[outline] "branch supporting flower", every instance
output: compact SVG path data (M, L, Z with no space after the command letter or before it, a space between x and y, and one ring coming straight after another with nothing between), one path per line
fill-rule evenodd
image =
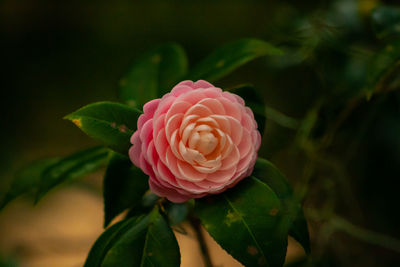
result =
M206 267L213 267L208 247L202 231L200 220L197 218L192 216L188 219L191 225L195 232L197 240L198 240L203 260Z

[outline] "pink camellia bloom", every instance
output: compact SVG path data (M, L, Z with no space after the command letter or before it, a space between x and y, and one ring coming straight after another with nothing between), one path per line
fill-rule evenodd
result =
M261 141L261 137L251 109L245 106L243 99L237 95L222 90L203 80L195 82L184 81L175 86L170 93L165 94L162 98L150 101L143 106L144 113L139 117L137 124L138 128L131 138L132 146L129 151L130 158L135 165L143 170L149 177L149 187L157 195L168 198L171 202L183 202L193 198L199 198L209 194L216 194L234 186L242 179L250 175L254 166Z

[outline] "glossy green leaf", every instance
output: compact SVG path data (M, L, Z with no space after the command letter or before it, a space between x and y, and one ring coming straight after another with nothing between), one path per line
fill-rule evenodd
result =
M129 208L137 215L139 212L143 196L148 189L148 176L141 170L132 164L129 158L116 153L112 155L105 174L103 190L104 197L105 227L120 213Z
M254 177L250 177L245 179L233 188L221 194L196 200L195 213L200 219L204 227L217 242L230 254L246 266L282 266L286 255L288 223L286 218L282 214L281 204L279 199L269 186Z
M149 189L144 193L138 205L136 204L131 208L128 211L125 216L125 218L129 218L148 213L156 206L160 198L160 197L156 195Z
M174 235L171 229L161 214L157 210L153 210L149 215L136 219L136 217L127 220L125 224L120 223L117 227L112 227L103 234L95 244L92 249L86 262L85 267L109 266L130 267L145 267L149 266L172 267L176 267L180 266L180 254L178 244Z
M249 107L253 111L255 119L257 122L259 132L263 135L265 127L266 122L265 107L264 109L265 104L263 100L263 97L257 92L253 86L249 85L241 85L227 90L238 95L244 99L245 103L245 105Z
M377 93L386 92L391 90L398 89L400 86L399 76L400 72L400 41L396 41L389 44L383 49L377 53L373 58L368 67L367 96L371 96L372 94Z
M293 193L293 191L288 181L287 180L277 167L267 160L262 158L258 158L254 167L252 175L268 185L277 195L281 199L291 197Z
M108 252L124 233L140 221L143 217L133 217L116 223L107 229L96 241L92 247L85 262L84 267L90 267L101 266L105 256Z
M18 172L16 174L10 186L9 190L4 197L0 202L0 210L6 206L9 202L22 195L33 191L37 190L39 185L42 172L50 166L55 164L61 159L57 158L51 158L49 159L44 159L36 161L30 164L23 168Z
M282 55L283 52L269 43L258 39L242 39L227 44L217 49L199 63L193 67L192 71L188 74L188 79L195 80L203 79L212 82L221 78L230 73L242 65L258 57L269 55Z
M396 7L385 6L381 6L373 10L372 15L372 23L373 29L375 33L378 38L384 38L394 36L400 36L400 8Z
M77 178L94 171L106 163L109 153L109 149L102 147L94 147L74 154L66 157L53 164L41 172L40 183L36 197L36 202L40 200L47 192L59 184L71 181Z
M73 123L89 136L101 142L112 149L123 154L127 155L129 149L131 145L130 142L130 138L137 127L137 119L142 113L138 110L122 104L110 102L97 102L86 106L66 116L65 118L72 121Z
M291 221L291 225L289 229L289 234L295 238L303 247L306 253L310 253L310 244L308 228L300 203L294 198L293 191L289 183L283 174L279 170L279 169L266 159L258 158L254 167L252 175L267 184L276 194L281 199L283 208Z
M137 59L134 63L128 74L120 81L119 95L122 100L132 106L141 107L147 102L153 99L160 97L171 90L174 85L178 83L187 72L187 60L186 55L182 47L174 43L168 43L157 47L146 53Z

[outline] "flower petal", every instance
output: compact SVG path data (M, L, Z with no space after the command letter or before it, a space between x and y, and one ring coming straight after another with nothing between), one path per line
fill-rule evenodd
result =
M217 114L222 115L226 114L223 106L218 100L211 98L206 98L198 102L198 104L201 104L209 108L212 112L212 114Z
M169 120L171 116L175 115L176 114L181 113L185 114L184 113L193 105L189 103L184 101L177 101L173 103L167 112L165 118L165 120Z
M223 170L219 170L211 174L208 174L207 178L205 179L216 183L225 183L229 181L233 176L236 172L236 168L234 167L229 169Z
M177 85L172 89L171 94L171 95L178 96L182 94L186 93L193 90L193 88L191 86L183 84L179 84Z
M230 168L234 166L239 162L240 158L240 154L238 148L235 146L234 145L231 151L228 156L223 159L222 162L221 170L225 170Z
M218 99L224 107L226 114L235 118L239 121L241 121L241 113L240 104L231 101L223 97L219 97Z
M201 104L196 104L192 106L186 111L185 116L192 115L197 115L200 117L206 117L212 115L212 111L206 106Z
M199 80L195 82L192 86L192 88L196 89L201 88L210 88L214 87L213 85L208 82L204 80Z
M206 174L198 172L198 171L193 168L193 166L187 163L182 161L178 161L177 163L178 169L181 175L180 174L180 178L188 181L195 182L204 180L207 177Z
M171 139L171 136L174 131L178 128L179 128L182 122L182 120L184 116L182 113L178 113L169 118L165 125L165 127L167 139Z
M237 145L241 142L242 136L243 128L239 121L233 117L229 116L226 116L230 124L230 130L229 134L234 144Z

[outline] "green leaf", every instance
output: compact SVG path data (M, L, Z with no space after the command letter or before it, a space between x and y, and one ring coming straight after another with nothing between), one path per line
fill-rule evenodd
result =
M171 229L161 214L155 209L148 215L144 217L134 217L123 221L111 227L96 241L89 254L85 267L109 266L116 266L123 267L127 266L138 267L156 266L165 267L176 267L180 266L180 256L178 244L174 235Z
M293 191L289 183L283 174L279 170L279 169L266 159L258 158L254 167L252 175L267 184L276 194L282 200L282 205L291 221L291 225L288 233L297 240L303 247L306 253L310 254L310 245L309 234L306 220L300 204L295 198L293 194Z
M22 169L18 172L16 174L10 186L9 190L4 197L0 202L0 210L6 206L10 202L16 198L24 194L37 190L39 185L42 172L50 166L56 164L60 159L58 158L51 158L47 159L44 159L33 162Z
M224 193L196 200L195 213L200 219L204 227L217 242L230 254L246 266L282 266L286 255L288 222L285 217L282 217L282 213L280 200L270 187L253 177L250 177L245 179L236 186Z
M131 208L130 208L125 216L125 219L148 213L155 208L160 198L160 197L156 195L149 189L144 193L144 194L141 199L137 206L136 204Z
M249 107L253 111L255 118L257 122L259 132L263 135L265 127L266 122L265 107L264 109L265 104L263 100L263 97L257 92L253 86L249 85L241 85L227 90L238 95L244 99L245 103L245 105Z
M126 209L131 208L131 215L133 210L137 214L139 212L143 195L145 194L148 189L148 176L141 170L135 166L133 164L130 159L122 155L114 153L110 160L105 174L103 190L104 196L104 202L105 220L104 227L106 227L115 217Z
M123 154L127 155L129 149L131 145L130 142L130 138L137 127L137 119L142 113L138 110L122 104L110 102L97 102L86 106L66 116L65 118L71 121L89 136L101 142L112 149Z
M389 91L400 88L399 74L400 72L400 40L388 44L384 49L383 49L377 53L373 58L368 67L367 95L369 98L375 93L380 93Z
M174 85L178 83L187 72L187 60L186 55L182 47L174 43L168 43L157 47L146 53L137 59L134 63L128 74L120 81L119 95L121 99L130 105L141 108L146 102L160 97L171 90Z
M288 181L280 171L277 167L267 160L262 158L257 158L252 175L268 185L277 195L280 199L284 199L293 196L293 191Z
M101 266L103 260L106 254L125 232L135 225L143 217L133 217L116 223L106 230L96 241L92 247L85 262L84 267L90 267Z
M195 80L203 79L212 82L221 78L230 73L242 65L258 57L269 55L282 55L283 52L269 43L258 39L242 39L227 44L217 49L194 67L188 76L188 79Z
M36 195L36 203L50 190L59 184L71 181L77 178L92 172L96 170L100 167L106 163L109 152L109 149L102 147L94 147L74 154L66 157L56 162L42 171L40 179L40 183L38 191Z
M306 219L303 210L302 210L300 205L296 206L299 208L297 213L292 222L292 224L289 230L289 235L299 242L300 245L304 248L305 252L309 255L311 252L310 241L308 227Z
M398 37L400 34L400 8L393 7L387 6L381 6L373 10L372 15L372 23L373 29L375 33L378 38L384 38L397 35Z

